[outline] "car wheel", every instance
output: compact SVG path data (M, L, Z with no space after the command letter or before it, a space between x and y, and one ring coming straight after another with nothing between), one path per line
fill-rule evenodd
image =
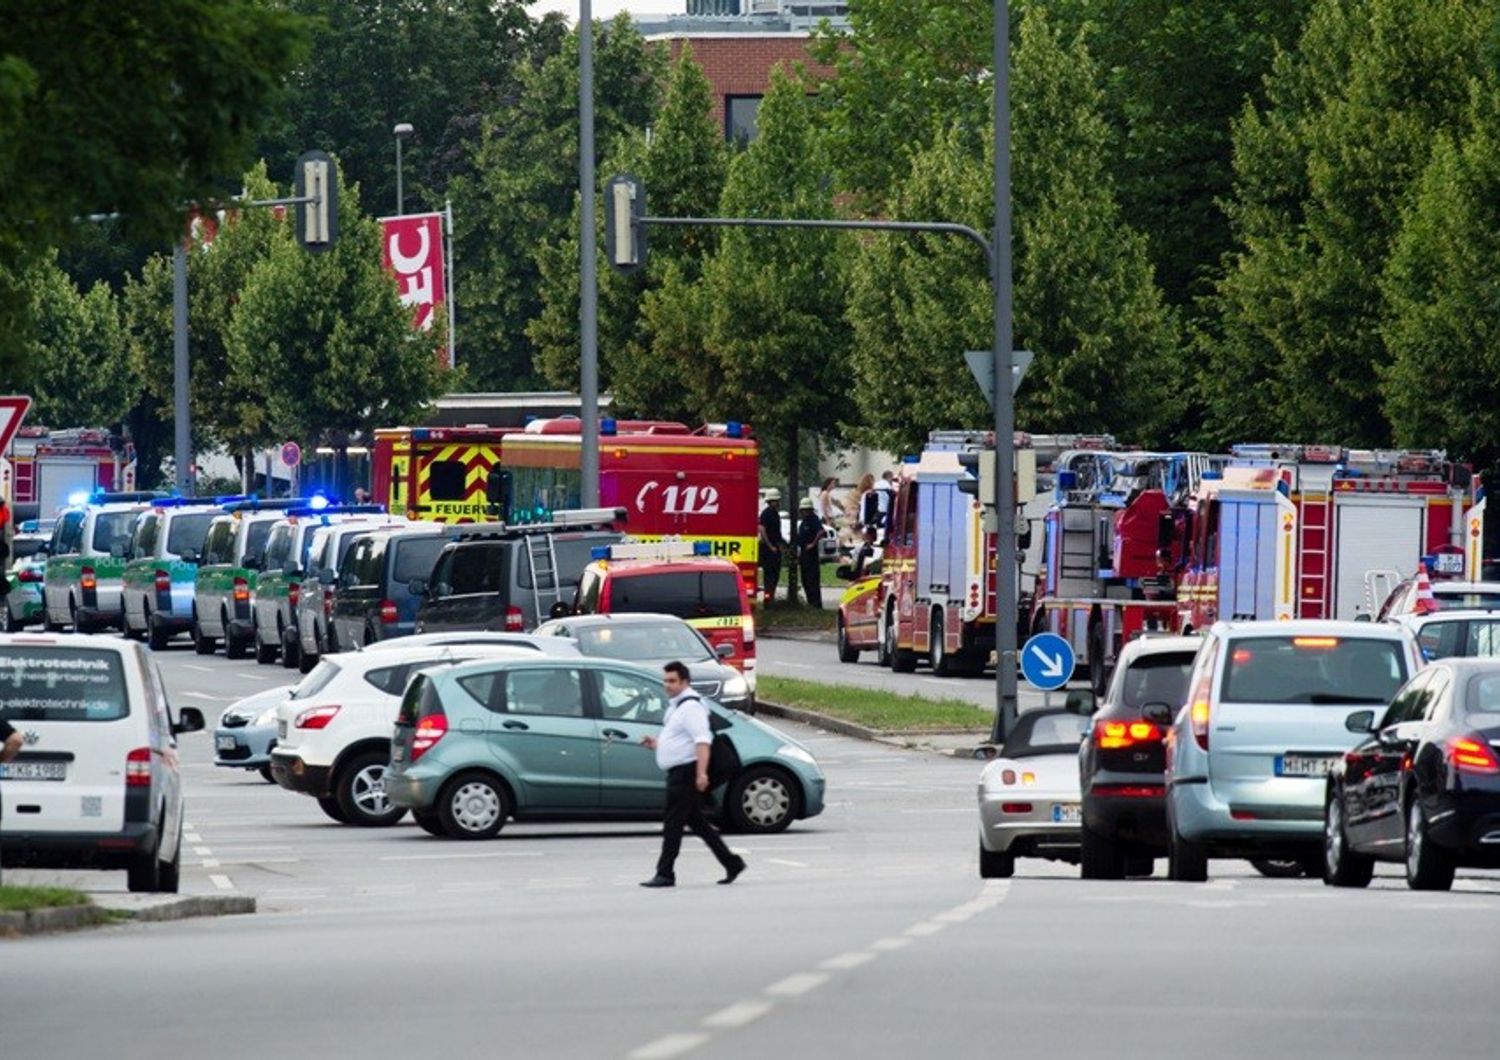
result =
M1251 866L1264 877L1278 879L1301 878L1305 873L1306 866L1301 860L1292 858L1260 859L1250 859Z
M447 834L440 815L433 811L418 811L414 810L412 814L414 820L420 828L429 834L438 837L443 837Z
M331 819L342 824L349 823L339 802L336 798L328 797L319 797L316 801L322 811Z
M177 894L180 886L181 848L181 840L179 836L178 843L170 861L159 862L158 877L158 891L162 893Z
M385 794L384 779L389 766L389 752L370 752L356 757L341 770L335 788L335 796L349 824L361 827L384 827L392 825L405 815L407 809L392 805Z
M785 831L796 817L800 806L800 794L792 777L778 768L761 765L742 771L731 783L725 798L725 809L730 822L737 831L763 834Z
M1417 797L1412 797L1407 807L1406 848L1406 876L1409 888L1416 890L1449 890L1453 882L1456 865L1451 853L1436 845L1429 836L1426 816Z
M888 668L891 664L891 646L893 642L893 632L891 628L891 616L887 610L885 620L878 624L877 633L876 661L879 666Z
M234 634L227 611L221 615L222 625L225 632L224 640L226 657L230 659L242 659L248 654L248 646L245 641Z
M844 615L840 613L837 619L837 647L839 660L843 663L857 663L861 653L859 649L851 647L848 642L848 633Z
M160 863L155 850L139 854L132 858L127 867L127 882L128 890L133 893L150 893L158 891L160 887Z
M490 839L501 831L511 811L509 796L503 784L490 774L479 772L467 772L456 777L445 786L439 798L437 810L444 833L450 838L466 840Z
M78 606L76 600L70 599L69 606L69 610L73 632L80 634L89 634L94 632L93 624L80 621L78 614Z
M1325 813L1323 881L1331 886L1363 888L1369 885L1373 876L1374 864L1373 858L1357 854L1349 848L1345 826L1342 799L1332 793L1328 796Z
M296 634L291 631L282 628L280 635L281 645L281 663L284 668L291 669L299 666L301 653L300 646L300 641Z
M169 635L161 623L154 620L148 609L146 613L147 639L148 646L154 651L163 651L168 647Z
M128 615L122 614L121 629L122 636L127 640L140 642L145 639L146 631L142 629L137 629L131 625Z
M1088 648L1089 656L1088 665L1090 685L1096 696L1101 698L1106 694L1110 673L1105 660L1105 639L1102 622L1096 622L1090 625L1088 633Z
M279 642L268 644L261 643L258 628L254 640L256 662L260 665L270 665L276 661L279 653Z
M16 633L21 631L23 627L15 618L7 601L4 607L3 631L7 633Z
M196 612L192 620L191 634L194 650L196 654L205 656L213 654L217 647L217 638L207 637L202 633Z
M1127 878L1150 878L1154 873L1155 863L1154 858L1144 855L1127 856L1124 861L1124 873Z
M946 651L943 615L941 608L935 608L931 617L929 630L930 642L929 657L932 670L935 676L946 677L956 674L959 668L954 659Z
M1208 877L1206 848L1201 844L1184 839L1177 831L1169 815L1168 836L1168 875L1171 880L1179 882L1205 882Z
M916 652L899 647L898 622L893 610L887 620L887 650L890 668L896 673L910 673L915 671L917 664Z
M264 780L269 783L275 784L276 782L269 763L260 766L258 771Z
M297 660L297 668L300 674L305 674L310 673L316 666L320 658L318 654L303 651L299 653Z
M979 874L982 879L1008 879L1014 875L1015 860L1013 855L1007 852L996 852L985 849L981 841L979 848Z
M1110 838L1092 830L1085 822L1080 829L1080 840L1081 850L1080 863L1081 877L1086 880L1120 880L1126 876L1126 860L1123 849Z

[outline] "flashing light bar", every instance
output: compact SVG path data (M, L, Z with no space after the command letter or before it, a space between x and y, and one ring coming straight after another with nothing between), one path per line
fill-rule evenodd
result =
M326 500L323 505L310 504L304 507L293 508L287 511L288 517L325 516L349 514L385 514L386 508L376 504L354 504L346 505Z
M595 525L601 523L625 521L628 515L627 509L621 507L609 508L602 508L553 511L548 521L555 525L566 526Z
M712 555L712 543L705 541L684 541L679 539L653 542L629 543L596 546L591 551L591 558L595 560L634 560L639 559L664 561L689 558L708 557Z

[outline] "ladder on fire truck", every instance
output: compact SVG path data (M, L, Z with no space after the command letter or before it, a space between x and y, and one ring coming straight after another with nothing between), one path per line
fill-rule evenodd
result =
M556 550L553 533L549 531L544 533L524 535L524 546L533 588L538 624L545 620L562 597Z

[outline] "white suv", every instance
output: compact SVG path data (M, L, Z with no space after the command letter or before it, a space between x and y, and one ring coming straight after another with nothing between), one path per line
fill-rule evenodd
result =
M188 707L173 719L155 662L144 646L101 636L49 637L0 634L0 715L23 734L23 749L15 760L0 766L0 791L4 800L0 823L0 856L6 865L72 868L127 868L130 891L178 891L184 805L175 736L204 728L202 712Z
M392 806L384 795L384 777L390 758L393 729L402 696L413 670L477 659L539 657L537 647L521 644L407 645L394 641L391 647L343 654L321 660L278 711L276 742L270 757L273 780L288 790L314 796L327 816L341 823L367 827L392 825L404 815L405 809ZM549 644L549 655L559 651Z

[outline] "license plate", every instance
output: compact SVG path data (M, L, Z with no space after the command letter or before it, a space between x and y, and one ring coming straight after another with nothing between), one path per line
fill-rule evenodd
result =
M288 727L286 721L282 720L278 720L278 740L286 740L288 733Z
M49 761L36 762L15 761L0 765L0 780L23 780L64 781L66 777L66 763Z
M1465 557L1461 554L1446 553L1435 556L1435 573L1451 575L1463 574Z
M218 736L216 742L218 750L234 750L237 746L237 741L235 737L231 736Z
M392 747L392 764L404 762L406 755L406 750L403 745L397 744Z
M1276 758L1276 774L1280 776L1321 778L1329 774L1338 760L1337 756L1323 756L1288 754Z
M1076 803L1054 803L1052 809L1052 820L1056 823L1077 823L1081 821L1081 805Z

